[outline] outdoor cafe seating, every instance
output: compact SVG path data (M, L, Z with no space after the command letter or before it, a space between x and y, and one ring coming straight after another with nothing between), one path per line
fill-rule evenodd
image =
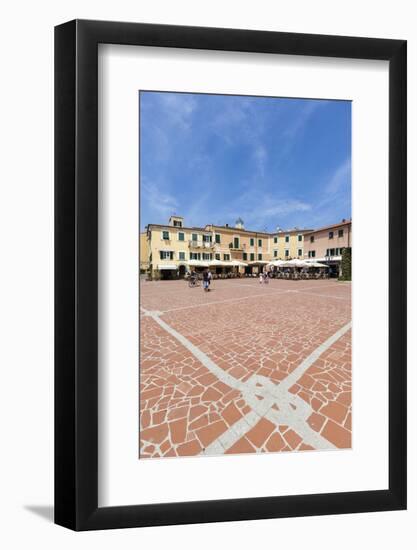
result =
M272 274L272 277L280 279L295 280L304 280L327 279L329 276L328 266L317 262L306 262L302 260L295 259L295 260L284 261L278 260L270 263L267 267Z

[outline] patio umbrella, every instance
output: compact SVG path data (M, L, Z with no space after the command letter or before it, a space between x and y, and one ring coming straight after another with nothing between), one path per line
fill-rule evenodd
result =
M293 259L293 260L286 261L281 264L284 267L307 267L311 265L311 264L302 260L297 259Z
M249 265L247 263L236 260L233 260L230 265L235 266L240 266L245 267Z
M283 266L286 262L282 260L276 260L269 263L268 262L268 266L280 267Z

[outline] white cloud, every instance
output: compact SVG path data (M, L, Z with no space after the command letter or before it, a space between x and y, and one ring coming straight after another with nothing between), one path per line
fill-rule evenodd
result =
M160 101L166 118L172 125L181 127L181 129L190 129L192 125L192 121L193 115L197 107L197 100L192 96L187 94L171 93L161 93L159 96Z
M314 112L322 106L324 102L320 100L315 100L317 101L309 100L303 107L299 112L297 116L293 118L290 124L285 128L284 133L287 137L293 138L297 137L307 124Z
M216 115L209 123L210 128L212 129L214 133L229 145L233 145L240 141L242 137L242 131L247 122L246 104L241 101L228 101L226 102L222 102L222 110L218 111Z
M286 199L280 200L270 201L268 206L263 210L263 214L268 217L279 215L285 216L297 212L303 212L307 211L311 209L311 205L303 201L295 199Z
M349 176L351 168L351 162L349 158L339 165L332 175L325 188L325 193L333 196L339 192L345 185L349 183Z
M266 148L262 145L258 144L255 148L253 155L256 163L257 170L262 177L265 175L265 169L268 156Z
M178 201L174 196L167 192L162 190L160 186L155 182L151 182L147 180L141 181L141 201L143 200L147 205L149 210L158 216L158 220L155 220L155 223L166 223L168 217L176 211L178 207Z
M311 210L312 206L308 203L302 200L285 197L277 198L265 193L260 192L256 186L244 193L236 204L233 211L229 211L226 216L227 220L232 221L241 215L247 227L262 230L266 229L271 230L275 229L278 225L285 226L285 217L302 212L306 212Z

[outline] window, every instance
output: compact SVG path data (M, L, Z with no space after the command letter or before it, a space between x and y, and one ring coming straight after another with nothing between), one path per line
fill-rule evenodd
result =
M160 251L160 259L163 260L173 260L173 254L175 254L171 251Z
M327 249L326 252L326 256L334 256L335 254L335 249Z
M262 260L262 254L258 254L258 260Z
M278 240L278 237L275 236L274 239L274 244L277 244Z
M334 233L335 232L331 231L329 233L329 237L327 238L332 239L333 239Z
M174 220L173 225L176 227L182 227L182 222L180 221Z
M303 254L303 253L302 249L298 249L298 256L302 256Z
M314 235L310 236L310 243L314 243L315 239Z
M278 255L278 251L276 250L274 250L274 257L277 257Z
M179 260L185 260L185 252L179 252Z
M287 248L285 251L285 257L289 257L289 251Z
M339 229L338 232L338 237L341 238L342 238L344 234L344 230L343 229Z
M254 238L250 238L250 246L254 246Z
M203 242L211 242L212 240L212 239L211 235L203 235Z
M312 251L311 252L311 257L314 258L316 257L316 251L314 250Z
M230 259L230 254L224 254L223 257L224 261L229 261Z
M261 247L262 247L262 239L258 239L258 246Z
M255 255L254 253L250 253L250 261L254 261L255 259Z
M178 235L178 240L180 241L184 241L185 239L185 234L183 232L179 232Z
M212 254L210 253L203 253L202 258L203 256L203 260L212 260Z
M169 240L169 231L163 231L162 234L162 238L165 240Z
M221 242L221 236L220 234L216 234L215 237L215 242L218 244L222 243Z
M215 259L218 260L222 259L221 258L221 254L220 253L216 253L215 255Z
M246 261L247 259L247 253L244 252L243 255L243 260Z
M291 236L287 235L285 237L285 242L288 243L289 243L290 237Z
M239 243L239 239L238 237L234 237L234 247L235 249L239 249L240 248Z
M190 260L199 260L201 259L201 255L200 253L196 253L190 252Z
M298 242L302 242L302 236L300 233L298 236Z
M198 240L198 234L193 233L192 236L192 241L197 242Z

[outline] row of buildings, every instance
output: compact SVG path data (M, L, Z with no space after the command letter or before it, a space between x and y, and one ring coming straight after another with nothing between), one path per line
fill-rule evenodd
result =
M239 218L233 226L206 225L205 227L186 227L182 216L171 216L167 225L149 224L144 232L140 234L140 272L154 279L166 279L182 277L192 268L202 270L210 264L210 268L218 273L237 270L241 273L252 274L264 270L266 265L273 260L288 260L296 258L324 263L328 265L332 274L338 276L343 248L351 248L352 221L344 219L339 223L316 229L302 229L296 228L287 231L279 230L274 233L262 232L245 229L243 220Z

